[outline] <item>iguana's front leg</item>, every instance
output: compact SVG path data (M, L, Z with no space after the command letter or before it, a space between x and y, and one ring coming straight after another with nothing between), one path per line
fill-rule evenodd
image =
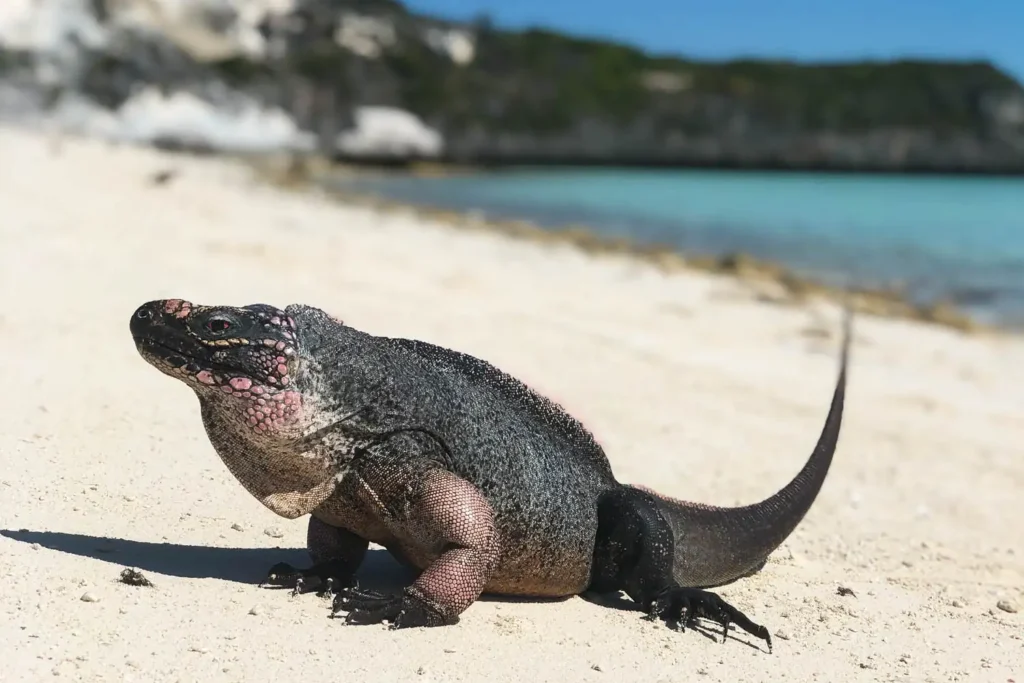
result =
M353 476L359 476L367 498L377 505L383 520L404 543L439 553L413 584L400 593L390 595L351 587L340 590L334 599L333 612L346 611L348 623L372 623L388 620L392 628L456 624L460 614L479 597L494 571L499 554L499 543L490 504L473 484L445 470L416 462L398 463L390 462Z
M278 563L271 567L266 578L260 585L293 588L293 594L301 594L315 590L321 595L329 594L342 588L355 586L355 574L364 559L368 546L368 541L345 529L330 525L311 515L307 528L307 548L313 563L309 568L298 569L286 563Z

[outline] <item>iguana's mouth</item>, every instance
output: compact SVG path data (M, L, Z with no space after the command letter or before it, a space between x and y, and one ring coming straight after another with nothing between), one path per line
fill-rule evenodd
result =
M205 358L201 359L181 349L151 337L140 337L136 340L138 346L144 350L148 350L150 355L177 369L195 374L203 370L222 373L228 376L238 376L246 374L237 368Z

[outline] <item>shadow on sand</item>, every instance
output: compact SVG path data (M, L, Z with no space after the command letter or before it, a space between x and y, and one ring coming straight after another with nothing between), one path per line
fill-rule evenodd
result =
M279 562L286 562L297 567L307 566L311 562L304 548L249 548L200 546L171 543L159 543L58 532L2 529L0 536L49 549L108 562L121 568L128 567L176 577L198 579L210 578L249 584L257 584L264 579L271 566ZM407 584L415 578L415 573L399 564L386 550L370 549L358 574L361 585L373 589L394 589Z

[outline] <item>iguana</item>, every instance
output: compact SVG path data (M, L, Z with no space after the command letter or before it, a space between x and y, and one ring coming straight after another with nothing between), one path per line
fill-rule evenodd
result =
M787 486L760 503L730 509L686 502L617 481L605 453L589 431L559 406L484 360L422 341L377 336L355 329L320 309L305 305L205 306L171 298L145 303L131 314L130 330L142 358L195 391L207 437L232 474L266 507L289 520L308 514L307 545L312 565L300 570L281 562L273 566L264 583L333 597L331 616L345 611L348 623L389 623L391 628L450 625L483 593L539 597L626 593L648 617L684 629L703 617L720 623L727 635L730 622L772 645L769 631L708 590L756 573L808 512L826 477L839 436L844 400L851 317L846 313L838 379L823 430L807 463ZM419 572L413 584L393 595L361 589L354 577L371 541Z

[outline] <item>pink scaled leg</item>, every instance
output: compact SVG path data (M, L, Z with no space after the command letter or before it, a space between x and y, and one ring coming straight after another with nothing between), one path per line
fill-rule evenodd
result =
M491 506L475 486L446 470L388 463L361 474L365 494L381 512L384 521L398 538L402 552L425 568L416 581L399 595L386 595L353 587L340 591L334 600L334 611L348 611L347 621L357 623L390 621L393 628L455 624L462 612L478 599L493 573L500 551Z

